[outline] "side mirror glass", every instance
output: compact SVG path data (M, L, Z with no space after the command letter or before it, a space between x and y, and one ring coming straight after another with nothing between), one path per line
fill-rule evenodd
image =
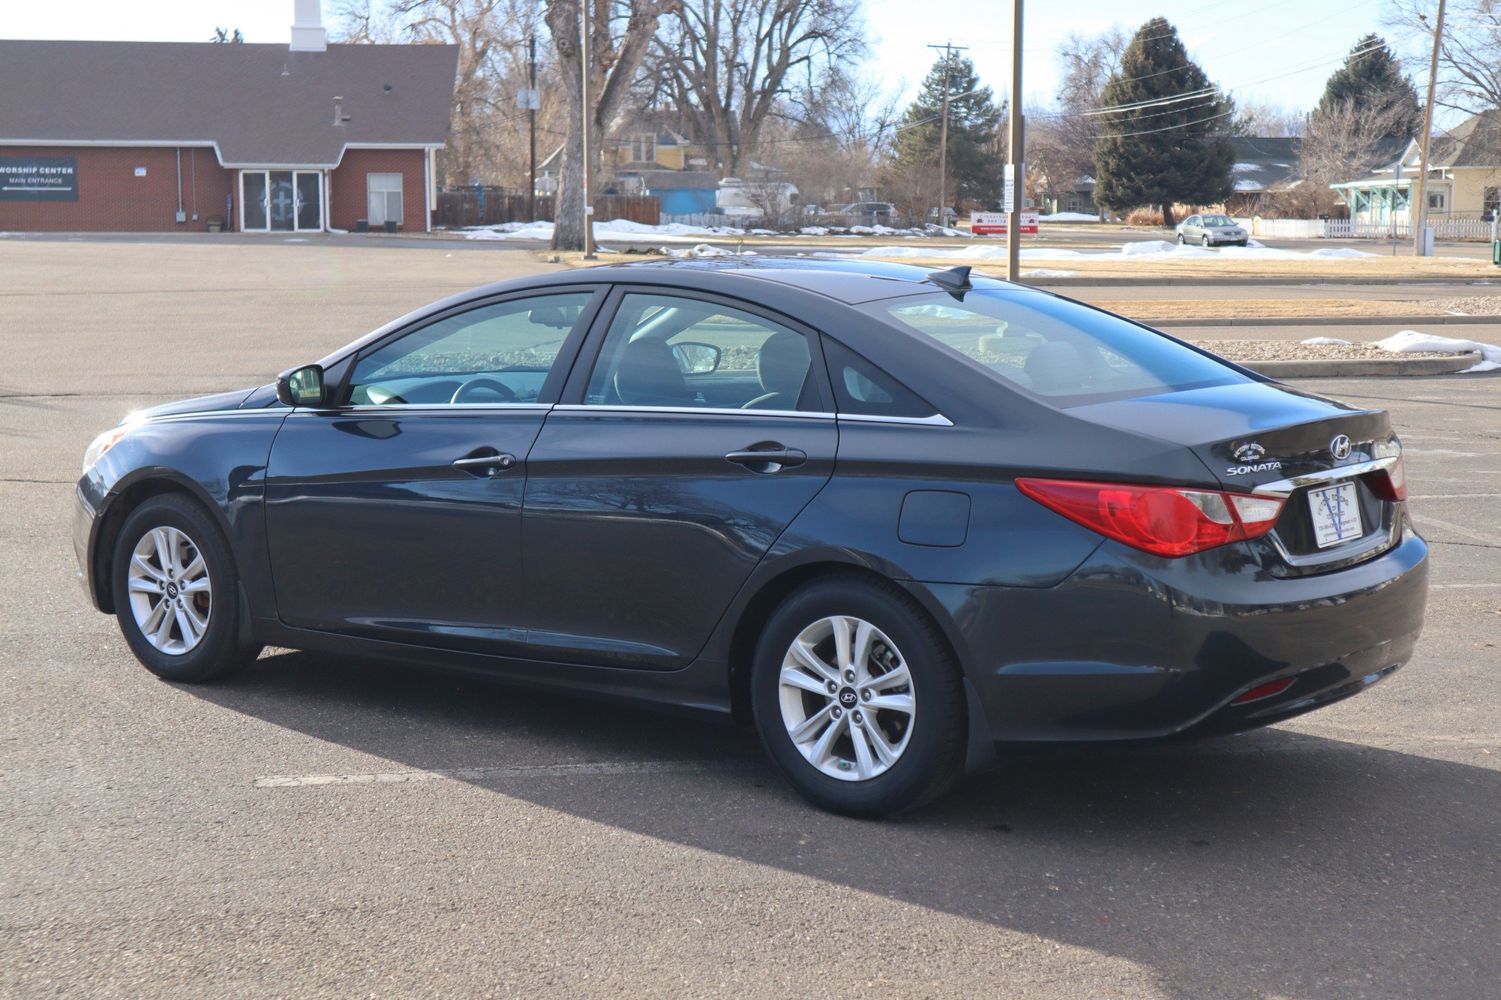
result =
M287 371L278 376L276 384L276 392L278 400L287 406L319 406L325 403L325 388L323 378L323 369L317 364L305 366Z
M721 350L717 346L696 342L682 342L672 345L672 351L682 372L689 375L708 374L717 370L721 361Z

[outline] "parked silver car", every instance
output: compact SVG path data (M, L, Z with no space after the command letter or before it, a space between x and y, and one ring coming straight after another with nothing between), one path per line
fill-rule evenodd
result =
M1205 247L1227 244L1233 244L1243 247L1248 246L1249 232L1224 214L1196 214L1186 219L1176 227L1178 244L1198 243Z

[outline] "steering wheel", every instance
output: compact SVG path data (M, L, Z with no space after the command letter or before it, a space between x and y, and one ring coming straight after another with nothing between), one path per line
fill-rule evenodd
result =
M450 400L450 405L462 402L467 395L478 389L488 389L498 393L504 402L513 402L517 398L515 394L508 386L496 379L486 376L478 376L464 381L454 392Z

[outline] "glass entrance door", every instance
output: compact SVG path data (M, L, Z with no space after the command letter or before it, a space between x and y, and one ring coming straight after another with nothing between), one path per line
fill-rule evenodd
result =
M263 171L242 171L243 230L248 231L315 231L322 229L322 175L315 171Z
M321 211L321 178L317 172L297 172L295 176L296 214L295 226L299 230L317 230L322 228Z
M254 230L264 230L268 229L267 208L267 174L263 172L242 172L242 200L243 218L242 229L249 231Z
M292 171L273 171L269 173L270 183L270 192L268 202L268 211L271 231L291 231L295 229L296 214L295 209L296 201Z

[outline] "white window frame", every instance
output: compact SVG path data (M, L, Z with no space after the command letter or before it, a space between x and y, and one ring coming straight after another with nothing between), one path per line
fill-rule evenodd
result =
M371 172L366 174L367 184L367 202L366 209L369 225L373 230L387 221L393 221L391 217L391 196L395 194L397 210L394 221L400 226L404 226L404 194L403 174L399 172ZM371 209L372 200L378 194L382 196L382 216L378 221L375 214ZM394 177L394 186L388 186Z

